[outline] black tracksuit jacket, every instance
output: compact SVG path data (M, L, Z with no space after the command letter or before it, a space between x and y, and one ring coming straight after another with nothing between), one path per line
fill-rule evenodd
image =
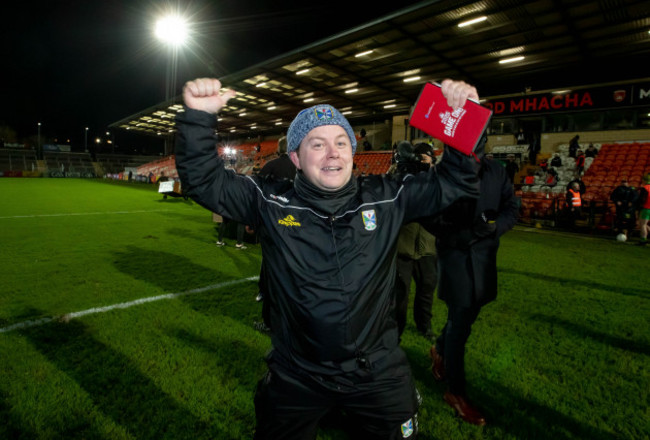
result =
M216 151L216 116L187 108L177 118L176 164L183 188L195 201L211 211L254 227L259 234L268 285L265 300L271 300L271 322L274 359L280 358L288 366L297 366L315 374L332 375L351 372L359 368L371 369L374 362L398 348L398 336L394 313L393 289L395 276L396 242L401 225L419 217L436 214L460 197L478 196L477 160L454 152L445 154L441 163L435 170L399 179L386 176L353 177L349 184L340 192L320 194L308 185L299 172L294 184L275 182L253 176L241 176L225 169Z

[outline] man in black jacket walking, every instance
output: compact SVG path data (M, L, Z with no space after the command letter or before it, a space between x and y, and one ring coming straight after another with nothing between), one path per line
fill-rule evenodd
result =
M480 182L480 195L478 200L459 200L436 219L434 225L429 224L437 238L437 244L439 276L438 294L448 305L448 319L435 344L431 349L433 377L437 380L447 380L448 389L444 396L445 402L453 408L465 422L483 426L486 422L480 411L474 407L467 396L466 389L464 361L465 345L471 332L471 327L483 306L497 298L497 270L496 266L499 237L512 228L516 222L518 214L517 203L513 193L513 188L502 166L492 160L484 159L479 172Z
M186 83L183 94L186 110L177 116L176 162L179 175L190 196L202 206L252 226L259 234L271 307L269 313L273 349L267 357L268 372L258 385L255 401L257 423L255 439L316 439L319 421L331 410L341 409L351 420L350 425L359 438L414 438L417 434L418 395L405 354L399 346L393 299L395 272L396 242L401 225L420 217L436 214L461 197L478 197L477 160L448 148L437 169L400 179L384 176L354 177L351 170L357 141L351 126L338 110L324 103L299 112L287 132L288 155L298 170L294 182L265 180L255 176L242 176L225 170L215 150L216 115L236 94L233 90L223 91L217 79L199 79ZM444 80L441 88L451 107L461 108L468 98L479 99L475 88L463 82Z

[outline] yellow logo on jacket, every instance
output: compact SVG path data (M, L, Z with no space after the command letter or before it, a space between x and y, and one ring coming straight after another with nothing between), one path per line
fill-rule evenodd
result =
M285 226L301 226L301 224L291 215L289 215L283 219L278 219L278 223Z

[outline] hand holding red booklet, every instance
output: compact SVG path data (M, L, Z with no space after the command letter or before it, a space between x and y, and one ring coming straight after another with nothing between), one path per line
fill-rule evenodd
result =
M426 83L417 100L409 121L410 125L421 130L431 136L468 155L472 154L477 146L488 124L492 114L492 110L482 106L478 102L469 99L463 107L455 110L447 104L447 99L443 96L440 85L436 83Z

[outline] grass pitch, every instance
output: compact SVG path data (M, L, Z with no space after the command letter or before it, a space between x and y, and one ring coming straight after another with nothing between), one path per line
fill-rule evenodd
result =
M192 202L170 198L164 201L151 185L68 179L2 179L0 184L0 439L251 439L255 423L253 400L256 383L265 371L263 358L270 345L268 336L255 330L253 323L261 319L261 306L254 301L261 258L258 246L236 251L232 239L224 249L214 246L216 235L210 213ZM481 428L462 423L442 401L444 386L434 382L429 373L428 342L419 336L410 321L402 342L424 401L420 413L421 439L644 439L650 431L650 362L650 272L646 266L650 249L600 238L521 228L504 235L499 256L499 298L482 310L467 346L466 363L470 397L485 411L489 426ZM446 317L445 304L437 299L434 308L434 329L441 329ZM341 432L331 429L320 432L320 439L347 438Z

